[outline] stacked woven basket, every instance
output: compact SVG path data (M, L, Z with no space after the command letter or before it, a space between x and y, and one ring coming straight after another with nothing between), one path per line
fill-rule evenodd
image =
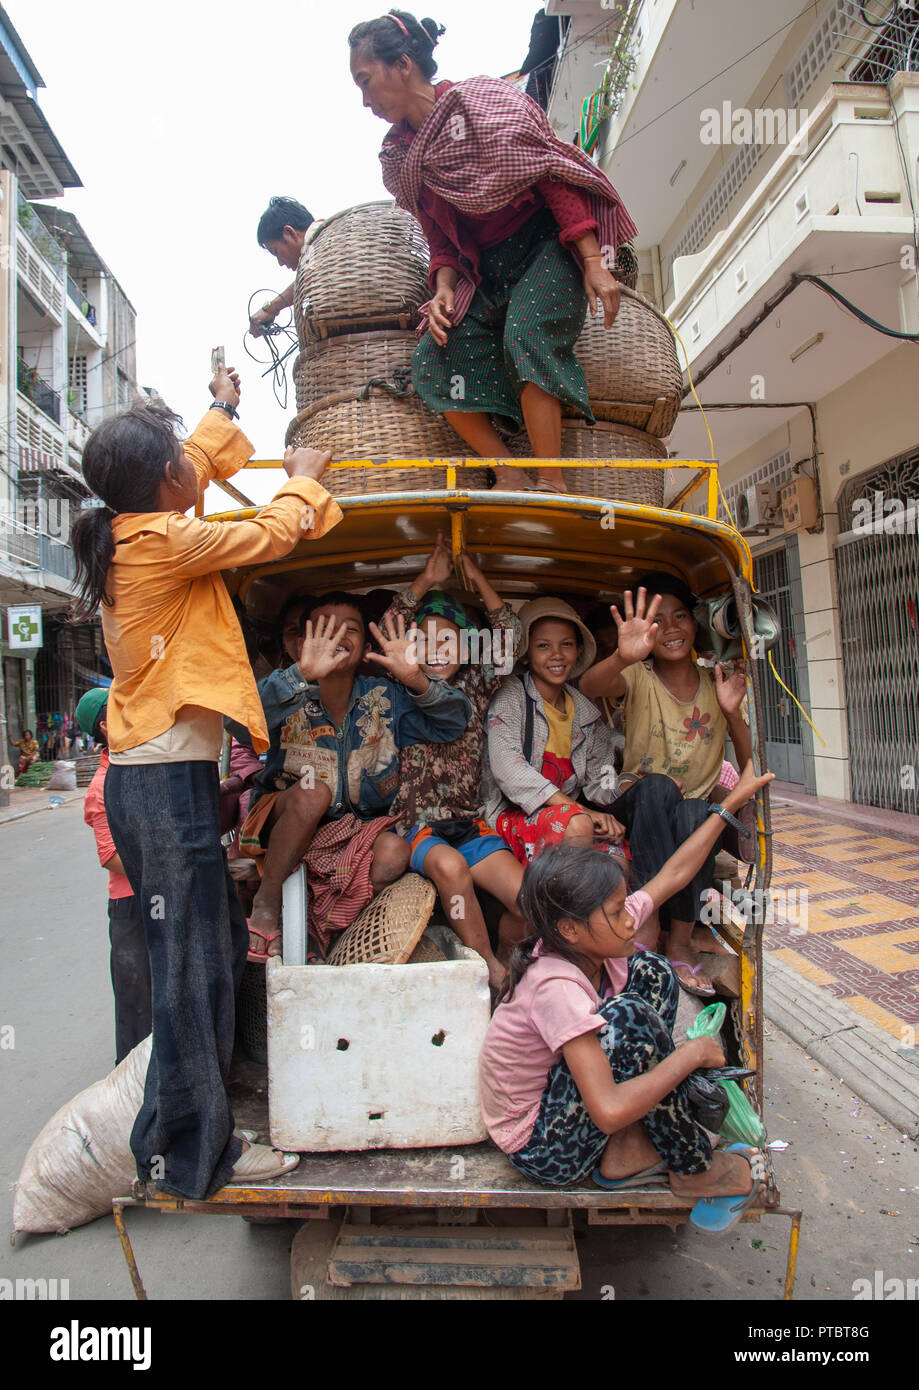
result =
M468 448L441 416L431 413L411 388L411 363L419 306L428 299L428 246L416 219L390 202L376 202L348 208L319 225L305 243L297 277L294 307L301 350L293 371L298 411L288 430L287 443L330 449L334 459L463 458ZM399 469L369 467L331 471L327 484L335 495L439 489L446 485L445 468ZM487 469L464 470L466 486L487 488Z
M469 449L441 416L431 413L411 389L411 362L419 307L428 297L428 246L416 220L390 202L376 202L348 208L316 227L306 242L298 271L294 306L301 350L294 369L298 413L288 429L287 443L330 449L334 459L466 458ZM596 426L577 419L563 419L562 456L589 459L662 459L681 402L682 380L672 331L654 307L632 289L622 285L620 311L611 330L589 315L575 349L586 376ZM613 470L589 467L565 471L568 490L581 495L662 505L665 470ZM332 471L329 486L336 495L441 489L445 486L445 468L403 469L365 467ZM460 477L464 488L487 488L489 480L486 468L466 468ZM524 432L510 446L518 457L533 452Z

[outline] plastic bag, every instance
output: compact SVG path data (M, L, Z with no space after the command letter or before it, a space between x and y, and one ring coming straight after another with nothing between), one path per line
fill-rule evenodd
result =
M13 1208L14 1229L18 1231L62 1233L111 1212L112 1198L129 1194L136 1175L136 1164L130 1149L130 1137L143 1098L153 1036L148 1036L105 1078L86 1089L55 1113L29 1148L16 1187Z
M718 1083L727 1095L728 1103L727 1113L719 1133L731 1142L737 1142L759 1147L766 1136L765 1127L748 1099L739 1085L734 1080L726 1080Z
M722 1087L700 1070L689 1075L684 1083L686 1099L691 1113L696 1122L711 1133L719 1133L727 1115L728 1099Z
M711 1068L708 1073L696 1072L694 1076L708 1075L724 1091L726 1102L721 1121L716 1125L711 1125L692 1107L697 1119L704 1127L730 1141L760 1146L765 1136L765 1129L759 1117L741 1087L736 1080L716 1078ZM722 1001L703 1008L686 1031L687 1039L705 1036L718 1038L726 1015L726 1006ZM715 1114L713 1108L706 1113Z
M46 785L46 790L76 790L76 776L75 763L71 761L60 760L55 763L54 770Z
M722 1002L718 1002L702 1009L686 1030L686 1039L693 1039L703 1036L717 1038L721 1031L726 1013L726 1005Z

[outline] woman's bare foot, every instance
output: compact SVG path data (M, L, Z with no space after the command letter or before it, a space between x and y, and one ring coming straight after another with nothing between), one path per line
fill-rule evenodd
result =
M496 479L493 491L532 491L534 486L531 480L524 470L514 466L500 465L495 468Z
M720 938L709 927L695 927L691 937L691 944L694 951L718 955L729 955L734 953L724 945Z
M674 1195L694 1199L731 1195L747 1195L752 1189L752 1176L750 1164L742 1154L718 1151L713 1155L712 1164L704 1173L692 1175L669 1174L669 1184Z
M568 489L566 483L563 470L559 468L540 468L537 474L537 488L540 490L561 493L567 493Z
M649 1139L642 1123L637 1121L610 1137L600 1161L599 1170L603 1177L614 1180L632 1176L651 1167L660 1161L660 1156Z

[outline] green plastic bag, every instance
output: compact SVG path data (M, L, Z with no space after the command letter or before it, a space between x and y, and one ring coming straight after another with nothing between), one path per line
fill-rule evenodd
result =
M717 1038L721 1031L726 1013L726 1005L722 1002L717 1002L702 1009L686 1031L687 1040L705 1036Z
M765 1129L759 1117L739 1084L734 1080L718 1081L728 1097L728 1111L720 1130L720 1135L732 1142L748 1144L758 1148L765 1136ZM703 1008L687 1030L687 1038L706 1036L717 1038L721 1031L726 1013L726 1006L722 1001Z
M731 1080L719 1082L727 1094L729 1103L728 1112L720 1130L720 1135L731 1142L748 1144L759 1148L766 1134L762 1122L738 1083Z

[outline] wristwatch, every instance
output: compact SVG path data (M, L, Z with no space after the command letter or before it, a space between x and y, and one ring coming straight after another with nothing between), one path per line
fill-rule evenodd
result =
M749 837L752 832L746 827L742 823L738 818L728 811L720 804L715 803L710 806L710 811L720 816L730 825L743 835Z
M220 409L226 412L233 419L238 418L237 410L227 402L218 401L214 401L208 409Z

